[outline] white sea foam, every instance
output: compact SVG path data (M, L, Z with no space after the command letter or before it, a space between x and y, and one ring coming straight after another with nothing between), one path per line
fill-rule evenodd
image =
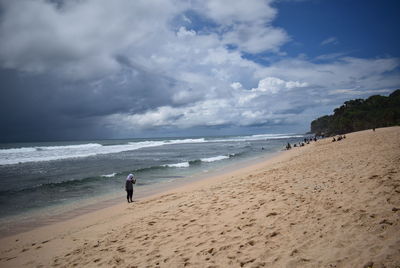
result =
M101 175L101 177L111 178L112 177L116 177L114 176L118 173L113 173L109 174Z
M36 148L32 147L21 147L23 148L18 148L4 149L0 149L0 156L2 157L10 153L27 153L36 151Z
M167 164L164 166L169 167L184 168L189 167L190 163L189 165L189 162L180 162L182 163L171 164Z
M291 134L259 134L257 135L253 135L249 136L249 139L263 140L263 139L267 140L268 139L277 139L294 138L299 138L304 136L305 135Z
M199 160L201 161L204 162L211 162L218 161L230 158L230 156L220 155L220 156L211 157L207 158L203 158ZM190 166L190 164L187 160L187 162L183 162L174 164L167 164L163 166L165 167L169 167L182 168L186 168Z
M258 134L258 135L238 136L229 137L221 139L216 139L211 141L218 142L228 142L247 141L266 140L280 139L291 138L299 138L304 136L305 135L291 134Z
M167 144L174 144L191 143L201 143L208 142L203 138L199 138L197 139L185 139L179 140L181 139L173 140L168 140L164 142Z
M155 147L170 144L197 143L206 142L204 138L197 139L187 139L169 140L151 141L129 142L125 144L111 145L102 145L97 143L77 144L61 146L44 146L28 147L5 149L0 149L0 165L9 165L30 162L50 161L54 160L74 158L94 156L94 155L118 153L127 151L131 151L149 147Z
M56 146L45 146L27 147L4 149L0 149L0 165L5 165L31 162L50 161L55 160L86 157L104 154L120 153L120 152L136 150L143 148L154 147L168 145L191 143L224 142L246 141L288 138L297 137L303 137L302 135L282 134L263 134L259 135L229 137L218 139L211 138L181 139L157 140L151 141L129 142L125 144L109 145L104 145L97 143L80 144ZM219 156L216 159L212 158L203 160L201 161L208 162L217 161L227 158L226 156Z
M218 156L207 158L202 158L201 161L204 162L211 162L218 161L226 159L230 158L228 157L230 156L221 155L219 156Z
M125 144L113 145L103 145L96 143L60 146L46 146L28 147L4 149L0 149L0 165L16 164L21 163L32 162L49 161L63 159L87 157L96 155L116 153L127 151L137 150L142 148L162 146L170 144L199 143L206 142L204 138L197 139L164 140L156 141L129 142Z
M86 149L99 148L103 146L103 145L96 143L90 143L86 144L69 145L63 146L47 146L33 147L37 150L63 150Z

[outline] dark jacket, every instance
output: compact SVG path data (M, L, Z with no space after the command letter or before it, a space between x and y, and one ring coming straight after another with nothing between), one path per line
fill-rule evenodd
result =
M125 189L126 191L131 190L133 190L133 184L135 184L135 180L127 180L125 185Z

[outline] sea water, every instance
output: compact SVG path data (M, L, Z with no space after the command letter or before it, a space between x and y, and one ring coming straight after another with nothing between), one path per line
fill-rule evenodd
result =
M46 213L50 215L68 209L77 208L81 205L102 200L120 197L121 201L125 199L124 185L126 176L130 173L134 174L137 180L135 195L143 189L155 189L161 185L183 182L194 176L214 171L230 165L282 150L288 142L293 143L302 140L303 135L287 134L266 134L262 135L207 137L112 140L99 140L75 142L55 142L0 144L0 223L8 221L19 216L34 217L35 213Z

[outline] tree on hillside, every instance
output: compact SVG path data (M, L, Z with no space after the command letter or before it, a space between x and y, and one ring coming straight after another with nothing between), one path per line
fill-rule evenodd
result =
M400 88L392 93L388 97L378 95L370 96L367 100L359 99L351 100L344 102L344 104L338 108L334 109L334 115L325 115L311 122L311 131L317 135L331 135L342 134L366 129L391 126L396 125L400 125Z

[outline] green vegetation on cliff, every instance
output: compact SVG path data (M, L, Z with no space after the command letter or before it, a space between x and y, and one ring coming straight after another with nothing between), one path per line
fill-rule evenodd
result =
M334 115L325 115L311 122L311 132L317 135L332 135L341 134L368 129L375 128L392 126L396 125L400 125L400 88L389 95L389 97L377 95L372 96L365 100L363 99L358 99L346 101L341 107L334 109Z

